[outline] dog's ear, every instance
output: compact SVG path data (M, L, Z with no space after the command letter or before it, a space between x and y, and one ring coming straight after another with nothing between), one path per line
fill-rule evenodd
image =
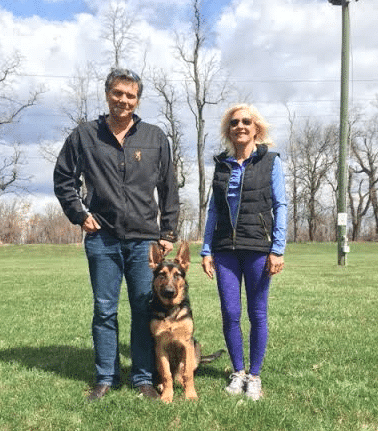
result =
M149 265L154 271L158 265L163 261L164 257L164 256L158 244L154 242L150 245L149 256Z
M190 255L189 244L186 242L182 242L179 247L175 258L175 262L181 266L184 270L186 273L188 269L190 264Z

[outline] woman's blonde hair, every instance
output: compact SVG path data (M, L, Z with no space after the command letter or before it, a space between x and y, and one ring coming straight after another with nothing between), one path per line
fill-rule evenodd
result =
M268 146L273 146L275 145L271 139L268 132L270 126L264 119L257 109L252 105L247 104L243 103L244 104L237 104L232 106L225 111L221 120L221 135L222 143L226 149L227 153L232 156L236 155L235 154L235 148L230 139L229 133L230 129L230 121L235 112L241 110L247 110L250 114L253 120L254 124L256 128L256 132L255 141L256 145L262 144L266 144Z

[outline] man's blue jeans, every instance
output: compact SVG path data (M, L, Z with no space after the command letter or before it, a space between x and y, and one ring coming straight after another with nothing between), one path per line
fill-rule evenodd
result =
M118 305L122 281L125 276L131 310L131 356L132 362L131 377L131 384L136 387L145 384L152 384L152 378L154 371L154 348L149 326L150 317L149 304L151 297L152 274L148 260L150 241L144 240L119 240L102 229L93 234L87 234L85 240L85 248L88 260L94 300L94 310L92 328L95 355L96 375L96 383L118 386L120 382L119 345L118 334Z

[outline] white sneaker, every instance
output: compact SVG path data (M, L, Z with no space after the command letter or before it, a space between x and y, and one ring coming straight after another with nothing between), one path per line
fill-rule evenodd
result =
M246 386L245 391L246 396L250 398L255 401L259 400L262 396L261 385L261 380L259 376L254 376L250 374L249 374L245 376L245 382Z
M245 372L246 371L242 370L241 371L232 373L230 376L231 381L230 384L224 389L230 394L235 395L240 394L243 392L245 380Z

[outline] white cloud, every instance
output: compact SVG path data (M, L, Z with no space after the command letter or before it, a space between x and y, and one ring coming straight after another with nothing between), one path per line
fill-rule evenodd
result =
M279 129L287 128L287 114L283 104L287 104L299 115L311 115L320 120L338 121L340 92L341 40L341 7L333 6L326 1L309 1L272 0L268 2L261 0L239 0L227 9L217 24L218 40L224 66L230 70L233 81L243 85L245 94L250 93L250 101L258 106L264 115L273 115L269 119ZM351 86L352 102L356 104L371 100L378 91L377 75L373 64L378 57L378 38L374 17L378 16L378 3L374 0L366 0L356 3L350 2L351 42L352 50L351 77L354 81ZM369 86L365 79L370 79L374 82Z
M99 22L94 16L87 14L78 14L75 21L69 22L51 22L35 16L31 18L9 20L3 24L4 31L13 33L12 43L7 46L8 54L15 50L19 51L25 59L24 68L29 74L47 76L70 76L77 64L85 64L87 60L94 60L98 55Z
M228 13L224 14L218 25L219 41L223 55L223 59L225 67L232 67L233 74L242 80L253 81L257 80L266 82L274 80L288 81L280 89L271 84L263 86L257 92L256 97L269 100L284 101L293 96L298 90L298 81L314 79L321 80L325 78L324 65L327 65L327 59L331 59L332 64L338 63L338 44L332 43L337 38L335 15L332 8L328 8L328 4L306 4L301 7L289 3L283 0L272 0L268 3L260 0L252 2L243 1L233 10L229 9ZM325 9L329 9L330 15L324 23ZM228 26L229 21L232 25Z

